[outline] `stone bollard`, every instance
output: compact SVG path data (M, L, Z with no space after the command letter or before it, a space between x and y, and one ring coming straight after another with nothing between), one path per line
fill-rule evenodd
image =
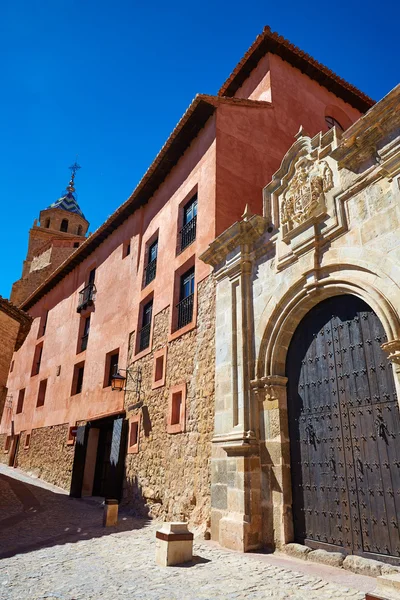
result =
M117 525L118 519L118 500L114 499L106 499L105 502L103 517L103 527L113 526Z
M156 564L160 566L170 566L191 561L193 556L193 533L189 532L187 523L183 522L176 522L174 523L165 523L161 529L156 531Z

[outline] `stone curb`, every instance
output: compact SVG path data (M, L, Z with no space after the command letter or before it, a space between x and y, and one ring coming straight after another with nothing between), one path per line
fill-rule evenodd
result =
M308 546L296 543L290 543L282 546L282 551L287 554L296 558L345 569L354 573L374 577L393 575L400 575L400 568L386 563L354 555L346 555L340 552L330 552L322 549L314 550Z

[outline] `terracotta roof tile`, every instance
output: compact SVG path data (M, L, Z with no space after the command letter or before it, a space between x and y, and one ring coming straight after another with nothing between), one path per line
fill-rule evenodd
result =
M272 32L270 27L266 26L261 34L255 40L219 91L218 96L233 96L247 78L263 56L268 52L276 54L286 61L294 66L347 102L362 112L366 112L375 102L361 91L337 75L327 67L320 63L276 32Z

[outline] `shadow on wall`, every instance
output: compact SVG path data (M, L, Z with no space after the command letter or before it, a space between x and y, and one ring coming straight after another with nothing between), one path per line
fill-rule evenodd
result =
M118 532L135 530L146 526L148 521L138 519L120 510L118 526L105 528L102 526L103 512L103 505L93 499L78 499L37 486L25 483L6 475L0 474L0 495L3 499L0 522L0 559L47 547L96 538Z
M135 476L131 478L126 476L123 486L123 497L121 503L122 507L129 511L129 514L133 515L138 518L142 518L146 519L154 517L149 505L149 499L144 497L142 486L138 482L138 478ZM158 503L162 503L161 498ZM150 496L152 491L150 490Z

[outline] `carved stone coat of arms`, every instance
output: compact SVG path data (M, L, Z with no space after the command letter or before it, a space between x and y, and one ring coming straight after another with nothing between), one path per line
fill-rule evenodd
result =
M287 234L292 230L306 222L318 213L323 212L325 208L325 192L329 191L333 186L333 176L330 168L326 161L316 163L306 160L298 162L295 168L295 172L283 196L281 207L281 224L283 228L283 235Z

